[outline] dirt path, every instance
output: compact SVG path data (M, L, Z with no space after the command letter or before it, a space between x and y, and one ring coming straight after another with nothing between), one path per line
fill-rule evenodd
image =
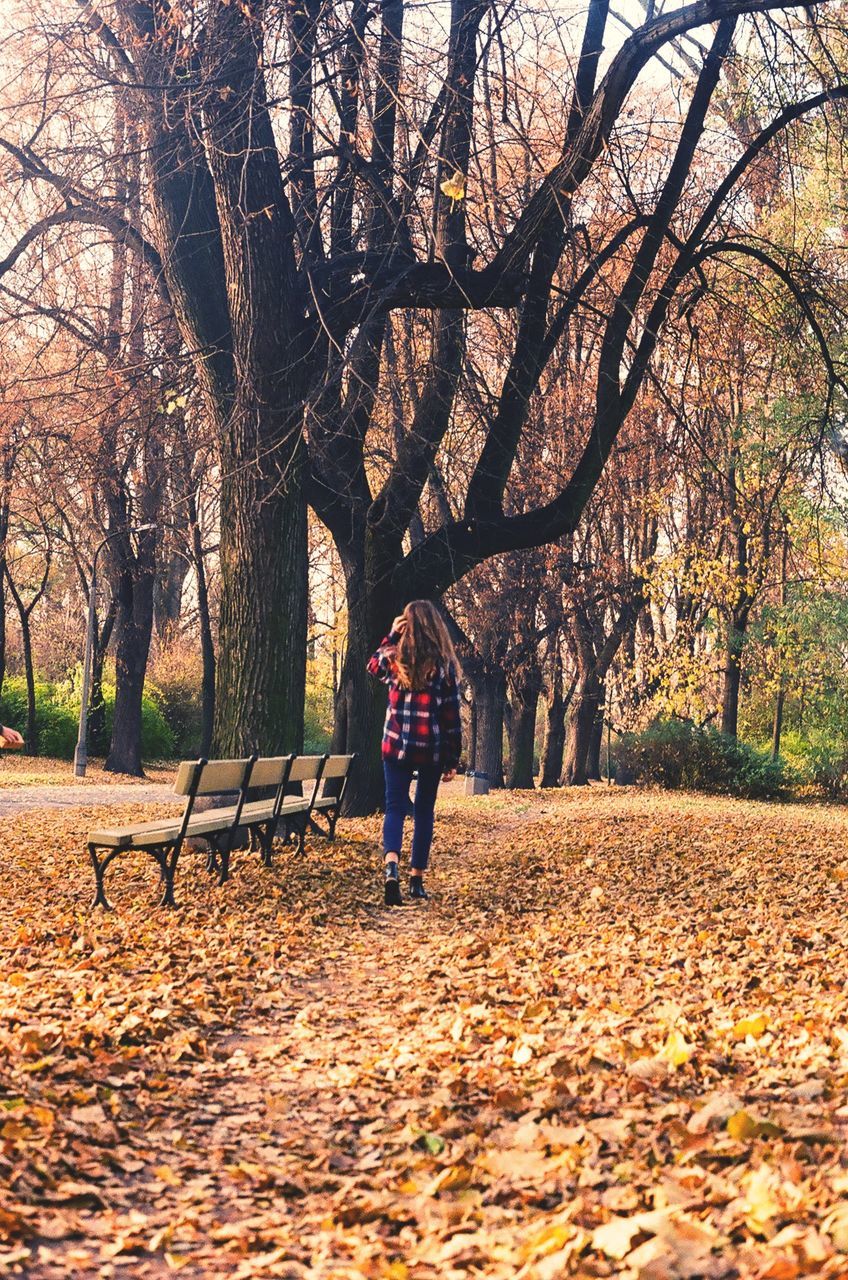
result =
M842 813L596 791L590 794L443 802L433 901L388 913L379 906L377 822L345 823L346 840L300 860L284 851L269 874L243 853L223 890L187 864L177 875L181 911L168 915L148 906L155 879L144 865L123 870L109 917L81 912L89 887L72 876L88 811L53 818L68 825L60 841L33 817L17 820L12 847L19 910L0 921L7 970L0 972L0 1071L8 1070L5 1124L0 1118L0 1267L33 1280L104 1277L297 1277L307 1280L462 1280L475 1276L529 1280L612 1274L645 1279L846 1275L845 1136L848 1119L848 1006L844 978L848 825Z
M86 806L98 806L173 802L173 788L165 784L116 784L21 785L14 788L0 789L0 817L50 809L65 809Z

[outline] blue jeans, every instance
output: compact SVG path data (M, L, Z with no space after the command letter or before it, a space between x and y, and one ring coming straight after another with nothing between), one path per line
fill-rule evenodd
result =
M411 860L412 869L419 872L427 869L434 828L434 809L442 768L437 765L416 766L387 757L383 757L385 781L385 814L383 828L383 852L401 853L404 822L408 809L410 787L414 771L418 774L414 806L414 825Z

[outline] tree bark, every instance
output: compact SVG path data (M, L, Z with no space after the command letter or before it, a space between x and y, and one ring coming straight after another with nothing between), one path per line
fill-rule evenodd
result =
M738 733L738 722L742 664L742 657L747 627L747 611L734 612L727 624L722 690L721 720L720 724L721 732L735 738Z
M192 493L189 503L189 518L191 526L191 547L196 579L202 663L201 706L201 740L199 746L200 757L207 757L211 750L214 727L216 659L210 612L208 584L206 574L201 532L195 498Z
M115 601L113 597L110 601L103 627L95 632L95 642L92 657L91 687L87 721L87 731L90 754L96 757L105 757L109 747L106 720L106 707L103 689L103 672L106 655L115 623L117 610Z
M386 687L367 673L366 666L372 653L389 628L393 615L378 617L374 597L362 588L356 593L351 581L357 570L348 562L348 626L347 645L336 703L336 723L334 733L334 748L356 753L357 757L345 795L345 812L354 815L374 812L383 805L384 785L381 746L387 700Z
M219 646L216 686L213 750L221 756L243 756L254 751L270 754L302 750L305 691L307 613L307 516L297 475L288 486L281 476L262 476L260 461L253 467L234 471L222 481L220 554L222 564Z
M563 684L562 661L558 643L555 643L553 652L550 675L546 692L545 731L542 752L540 786L546 788L558 786L562 772L565 737L565 716L566 708Z
M586 785L589 778L589 756L594 728L601 697L601 686L594 671L589 671L580 678L572 703L568 726L563 774L563 785L574 786Z
M39 755L39 746L35 680L30 619L30 610L25 607L10 578L8 578L10 588L19 615L27 697L27 715L25 735L25 750L28 755L35 756Z
M475 731L474 754L469 766L476 772L487 774L491 790L502 788L504 784L503 755L503 740L506 693L506 679L503 671L497 668L467 663L465 673L471 687L475 716Z
M535 743L538 702L541 690L541 672L536 669L526 672L520 679L511 681L512 693L512 717L509 736L510 762L507 786L512 789L533 789L535 770Z
M139 534L139 550L134 554L127 534L113 539L110 547L117 562L116 617L116 691L111 743L104 767L107 771L143 777L142 750L142 715L144 684L153 626L153 605L155 574L155 551L156 529Z
M0 470L0 692L1 694L6 670L6 590L7 542L10 513L11 484L14 468L15 450L9 440L2 447Z
M604 714L605 692L602 686L599 696L599 703L592 728L587 759L587 776L589 780L597 781L601 780L601 755L605 722Z
M171 548L164 557L156 576L156 583L154 593L154 616L156 632L160 639L166 639L174 633L181 616L183 587L190 568L189 562L178 550Z

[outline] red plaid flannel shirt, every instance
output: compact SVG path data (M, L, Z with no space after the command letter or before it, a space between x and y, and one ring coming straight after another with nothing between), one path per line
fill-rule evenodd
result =
M406 690L397 685L396 647L399 636L392 631L383 641L368 663L368 672L389 686L388 705L382 744L382 755L416 765L438 764L445 770L456 768L461 752L461 728L458 684L453 673L439 669L427 688L420 690Z

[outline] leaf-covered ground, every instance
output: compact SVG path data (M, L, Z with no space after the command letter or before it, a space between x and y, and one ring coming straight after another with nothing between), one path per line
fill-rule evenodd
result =
M98 786L117 783L143 786L152 783L172 782L174 771L172 766L159 763L145 766L147 776L143 778L127 775L104 772L102 760L89 760L85 776L77 779L73 774L72 766L68 761L45 757L32 757L21 753L5 750L0 752L0 790L37 786Z
M821 808L781 807L593 788L576 793L447 798L442 805L433 901L389 913L379 905L377 821L349 822L331 850L314 843L306 861L285 850L269 874L248 854L236 855L231 884L214 888L195 856L180 867L178 913L151 908L154 879L143 862L115 874L112 915L89 914L90 876L81 848L93 809L3 821L4 887L0 930L0 1268L28 1277L257 1276L359 1278L626 1276L646 1278L848 1276L848 1023L846 1019L848 816Z

